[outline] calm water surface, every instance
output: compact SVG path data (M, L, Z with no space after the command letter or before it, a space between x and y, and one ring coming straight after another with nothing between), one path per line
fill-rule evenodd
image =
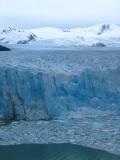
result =
M0 146L0 160L120 160L120 156L114 155L111 154L104 151L92 149L87 147L77 146L79 145L63 144L27 144L29 145L25 145L7 146Z

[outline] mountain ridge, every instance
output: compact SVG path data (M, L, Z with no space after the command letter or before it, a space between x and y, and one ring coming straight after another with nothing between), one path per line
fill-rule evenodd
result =
M87 27L82 27L67 29L68 28L64 29L51 27L44 27L33 29L26 30L9 27L8 29L0 29L0 43L3 44L24 44L33 43L33 44L36 42L45 46L46 46L47 43L52 46L64 46L68 47L72 46L76 46L78 47L82 45L89 46L97 46L97 44L105 44L102 46L117 46L117 48L120 44L120 27L119 25L109 24L100 24L96 25Z

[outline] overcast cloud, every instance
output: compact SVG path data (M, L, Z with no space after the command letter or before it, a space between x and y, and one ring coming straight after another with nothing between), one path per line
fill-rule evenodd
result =
M21 28L32 28L44 26L65 27L85 26L100 23L113 23L120 24L120 0L0 0L0 25L1 27L14 26Z

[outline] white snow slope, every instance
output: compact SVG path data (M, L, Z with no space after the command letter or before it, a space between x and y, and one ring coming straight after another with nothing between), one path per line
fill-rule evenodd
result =
M37 46L46 47L52 46L55 47L70 47L89 46L95 46L99 47L110 46L119 47L120 45L120 26L111 24L101 24L97 25L85 28L62 29L58 28L46 27L36 29L26 30L20 30L13 28L4 29L0 29L0 43L13 44L37 44Z

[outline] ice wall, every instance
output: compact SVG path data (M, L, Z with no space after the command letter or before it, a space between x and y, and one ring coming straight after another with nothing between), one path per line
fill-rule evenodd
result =
M88 108L103 111L107 111L119 113L120 111L120 68L119 66L115 68L111 69L107 69L103 70L94 68L85 68L78 74L69 74L53 72L45 72L43 71L34 73L30 70L20 70L16 67L12 67L12 68L8 66L4 67L0 66L0 114L2 119L19 120L21 119L26 120L48 120L61 117L60 116L69 114L69 111L76 111L82 108Z

